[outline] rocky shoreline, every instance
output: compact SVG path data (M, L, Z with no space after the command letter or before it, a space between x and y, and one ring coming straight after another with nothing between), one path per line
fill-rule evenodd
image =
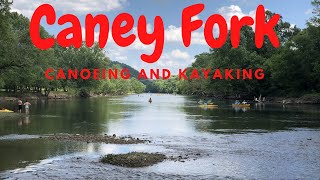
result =
M41 136L40 138L57 141L74 141L92 143L97 143L116 144L137 144L149 142L150 143L151 141L143 139L143 140L138 138L134 138L130 136L124 137L117 137L115 134L111 136L106 134L104 135L82 135L78 134L74 135L68 134L56 134L58 135L53 135Z
M129 167L133 168L150 166L161 162L165 160L166 158L166 156L162 154L158 153L154 153L136 152L130 152L132 153L122 154L109 154L103 157L102 157L100 161L103 163L107 163L113 165L124 167Z
M300 97L266 97L265 101L263 103L271 103L282 104L320 104L320 94L318 93L314 94L306 94ZM250 103L255 103L255 100L249 100L254 98L251 98L245 97L239 98L234 96L230 97L202 97L199 99L204 99L202 98L209 99L228 100L245 100Z
M146 146L156 146L155 150L139 148L138 152L153 154L159 152L167 157L163 161L153 165L136 168L129 168L119 165L119 162L115 165L101 163L101 158L109 154L104 152L94 153L77 153L50 158L24 168L0 172L0 179L99 179L208 179L303 179L307 177L310 179L318 179L319 169L319 131L304 129L297 129L293 131L283 131L258 134L254 133L231 135L203 136L195 136L183 137L167 136L160 139L156 138L151 140L155 143ZM128 157L132 156L124 153L121 157Z

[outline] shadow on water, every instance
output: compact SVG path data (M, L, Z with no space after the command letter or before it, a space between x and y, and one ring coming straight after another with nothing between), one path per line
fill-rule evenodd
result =
M41 139L20 139L14 140L0 140L0 159L1 157L0 166L0 170L6 170L25 167L31 163L38 163L42 159L44 159L56 156L70 153L83 150L86 148L86 144L82 143L68 143L48 141Z
M121 103L121 99L101 98L93 98L91 99L74 99L66 101L36 101L32 102L31 111L30 115L26 115L23 113L19 116L1 119L0 124L0 135L13 134L42 134L65 133L94 134L100 134L108 132L108 123L112 121L117 121L132 115L130 112L139 110L139 105L135 104L127 104Z
M188 104L182 109L185 113L190 115L187 119L194 121L196 129L207 132L220 133L235 133L258 132L263 132L285 130L297 128L312 128L316 129L320 128L320 107L315 105L293 105L271 104L251 104L251 108L245 108L231 107L232 102L216 101L216 104L219 104L219 108L211 109L196 108ZM189 103L195 101L191 97Z

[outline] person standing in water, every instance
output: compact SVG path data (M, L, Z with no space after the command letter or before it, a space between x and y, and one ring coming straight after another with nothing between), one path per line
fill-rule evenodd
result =
M22 111L22 107L23 103L19 98L18 103L18 112L21 113Z
M151 105L152 101L151 97L150 96L149 102Z
M26 114L29 114L29 108L31 105L32 104L27 101L29 100L26 100L26 102L24 104L26 112Z

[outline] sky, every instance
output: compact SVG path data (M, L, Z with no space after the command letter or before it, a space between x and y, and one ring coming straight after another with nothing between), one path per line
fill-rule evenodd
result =
M205 10L193 19L200 19L205 22L207 18L214 14L221 14L228 22L232 16L237 15L238 17L249 16L254 17L256 8L261 4L267 9L282 16L284 20L296 25L300 28L304 28L308 19L312 16L312 11L311 0L292 0L288 1L270 0L89 0L66 0L62 1L58 0L14 0L12 10L22 14L29 18L31 18L36 8L43 4L50 4L54 7L58 18L64 14L73 14L77 16L81 23L83 31L83 40L85 37L84 29L85 31L84 19L87 14L103 14L107 16L111 27L114 18L119 14L125 12L131 14L135 20L135 28L129 33L136 33L137 22L140 15L145 15L147 19L149 32L153 32L154 16L161 16L164 22L165 28L165 46L161 58L156 62L151 64L143 62L140 58L141 53L151 54L154 49L153 45L145 45L140 42L138 37L131 46L123 48L118 46L110 37L104 50L105 54L112 60L121 62L129 65L138 70L143 69L162 69L166 68L171 70L173 74L177 73L178 69L182 69L191 65L195 60L194 56L201 53L209 51L209 47L206 42L203 36L203 27L192 34L191 44L187 49L183 44L181 34L181 18L183 9L191 5L199 3L205 4ZM51 26L47 25L43 19L42 24L49 33L55 36L63 29L71 26L71 24L67 24L60 26L56 24ZM98 37L100 29L96 28L95 36Z

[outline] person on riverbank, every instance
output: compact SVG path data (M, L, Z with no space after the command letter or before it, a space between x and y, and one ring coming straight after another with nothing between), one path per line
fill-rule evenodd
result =
M31 105L32 104L27 101L29 100L26 100L26 102L24 104L26 112L26 114L29 114L29 109Z
M23 103L22 100L19 99L18 102L18 112L21 113L22 111L22 107Z

